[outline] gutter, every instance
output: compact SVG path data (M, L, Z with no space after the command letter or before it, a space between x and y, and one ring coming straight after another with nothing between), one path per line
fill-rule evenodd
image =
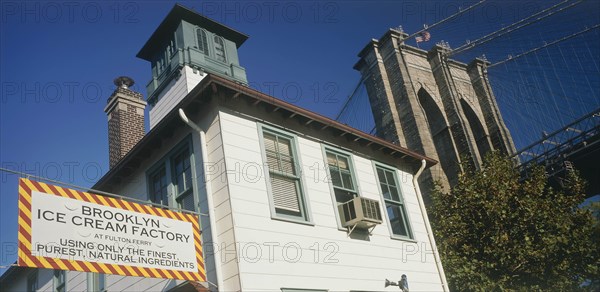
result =
M207 198L208 209L207 211L209 219L210 225L210 229L211 237L214 244L217 235L216 228L216 223L215 216L212 215L214 209L214 205L212 193L212 187L210 183L210 176L207 171L206 167L207 163L207 157L206 138L204 130L190 120L186 115L182 108L179 108L178 110L180 118L190 127L198 133L200 137L201 159L202 157L203 170L204 188ZM217 278L217 289L224 287L222 273L220 263L217 259L216 253L213 254L215 265L215 270Z
M434 257L435 262L442 285L442 289L444 292L448 292L449 290L446 280L446 278L441 261L437 248L432 230L422 196L422 194L417 180L420 176L426 167L427 163L424 158L421 162L421 166L417 172L413 177L412 181L417 197L422 216L425 224L427 234L433 251Z

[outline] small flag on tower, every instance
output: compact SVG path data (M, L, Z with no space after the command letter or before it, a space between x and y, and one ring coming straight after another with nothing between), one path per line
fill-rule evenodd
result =
M419 36L415 37L415 39L417 43L421 42L425 42L430 40L430 33L426 31L424 31L420 33Z

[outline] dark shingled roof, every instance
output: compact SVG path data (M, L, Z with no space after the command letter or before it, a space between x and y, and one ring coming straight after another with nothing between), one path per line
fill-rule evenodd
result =
M162 46L165 39L171 37L173 32L175 31L181 20L197 25L234 42L238 48L248 39L248 36L231 28L221 24L209 18L198 13L179 4L175 4L173 8L157 28L152 35L137 54L137 57L145 60L150 61L156 50L162 49Z

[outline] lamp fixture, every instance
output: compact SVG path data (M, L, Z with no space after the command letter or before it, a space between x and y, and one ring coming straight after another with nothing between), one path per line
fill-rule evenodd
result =
M394 282L390 281L387 279L385 281L385 286L383 287L394 286L398 286L401 291L404 292L409 292L407 277L405 274L403 274L398 282Z

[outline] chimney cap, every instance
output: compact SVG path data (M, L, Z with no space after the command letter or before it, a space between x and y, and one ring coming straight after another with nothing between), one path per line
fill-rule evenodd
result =
M125 76L121 76L116 78L115 78L113 82L117 87L125 88L126 89L131 86L135 83L133 79L129 77Z

